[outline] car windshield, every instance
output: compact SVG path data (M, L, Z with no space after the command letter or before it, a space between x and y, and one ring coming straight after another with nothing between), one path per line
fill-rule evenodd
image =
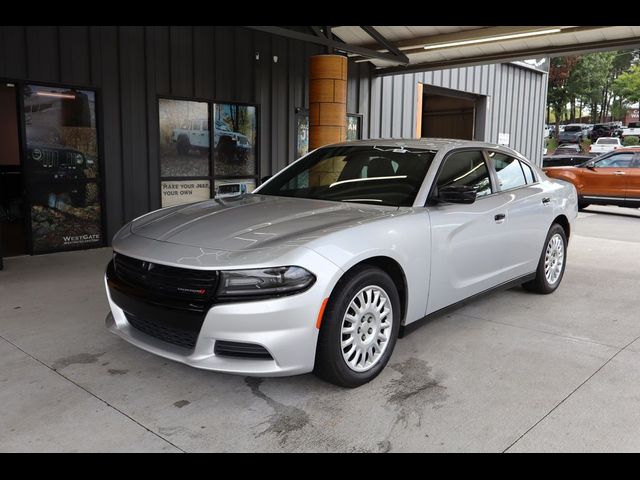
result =
M578 132L582 130L583 129L579 126L566 126L565 128L565 132Z
M382 146L347 146L322 148L308 155L277 175L258 191L258 194L348 202L395 206L412 206L426 173L435 155L434 151L380 145Z
M595 142L598 144L605 144L609 145L612 144L616 145L618 144L618 140L613 138L600 138Z

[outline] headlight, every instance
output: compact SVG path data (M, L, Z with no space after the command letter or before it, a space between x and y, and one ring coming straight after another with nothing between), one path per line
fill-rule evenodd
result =
M230 299L236 297L243 299L250 297L264 297L293 294L305 290L315 282L316 278L313 274L303 268L295 266L286 266L284 267L274 267L262 269L256 269L225 271L220 271L220 281L217 296L222 299Z
M42 158L42 150L37 148L36 148L32 150L32 156L33 160L38 161L40 161Z
M76 164L81 165L83 163L84 159L83 155L79 153L75 154Z

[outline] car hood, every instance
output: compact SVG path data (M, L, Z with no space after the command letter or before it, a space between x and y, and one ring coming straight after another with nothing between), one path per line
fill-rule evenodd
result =
M184 206L172 207L152 212L133 221L130 226L134 235L164 242L218 250L239 251L285 245L300 246L324 234L397 214L398 207L360 205L328 201L249 194L240 196L205 201Z

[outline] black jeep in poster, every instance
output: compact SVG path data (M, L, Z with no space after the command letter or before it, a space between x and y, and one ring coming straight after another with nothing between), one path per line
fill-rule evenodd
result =
M31 226L34 252L38 252L95 245L102 243L97 137L95 123L95 92L38 86L26 86L24 93L26 140L25 165L31 211Z

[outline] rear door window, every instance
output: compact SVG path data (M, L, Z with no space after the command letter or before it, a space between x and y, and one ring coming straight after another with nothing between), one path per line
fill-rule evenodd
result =
M516 158L497 152L489 152L489 156L492 160L498 179L498 188L502 191L527 185L527 183L524 172L520 162Z

